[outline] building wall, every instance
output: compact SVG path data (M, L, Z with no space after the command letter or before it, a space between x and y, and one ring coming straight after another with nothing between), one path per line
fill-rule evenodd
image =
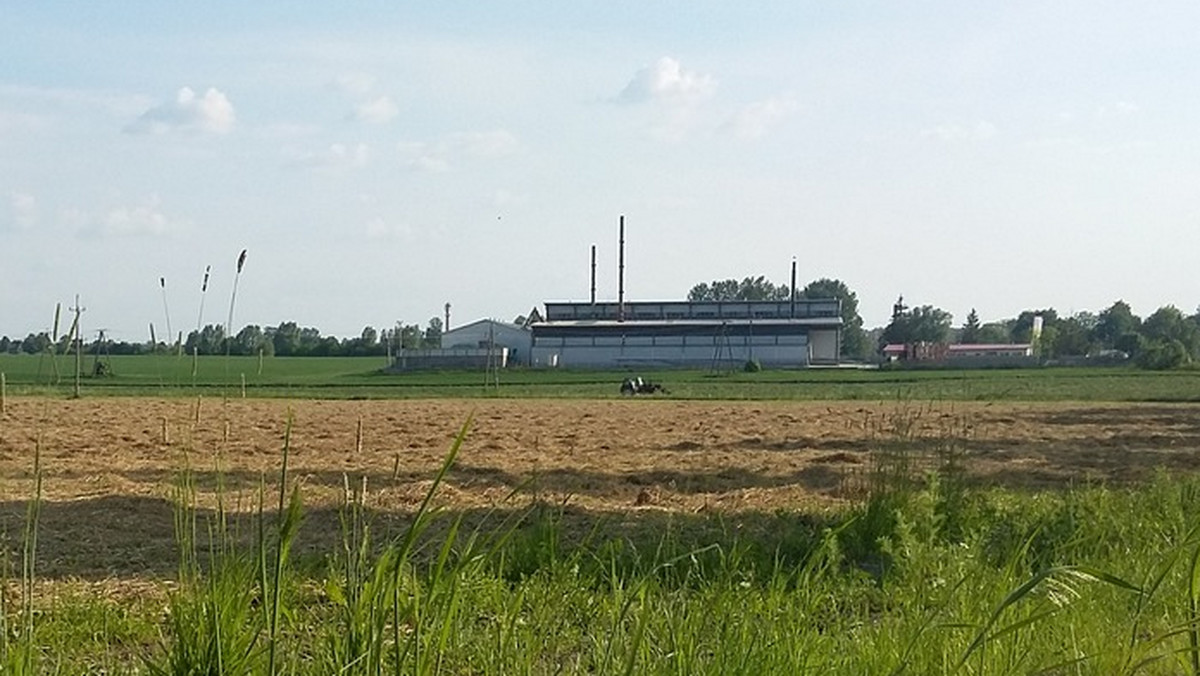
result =
M537 337L532 348L532 365L592 368L631 366L635 365L669 367L711 367L715 365L731 365L739 367L752 358L769 367L794 367L807 365L809 357L808 337L803 334L777 335L716 335L710 331L704 334L640 336L634 335L584 335Z
M835 329L814 329L809 332L809 340L812 347L810 356L812 363L838 363L840 355L840 332Z
M488 320L479 320L442 333L441 344L444 349L486 347L490 339L498 347L509 348L509 362L514 363L527 363L532 334L529 330L510 324Z
M509 353L507 348L500 347L490 351L485 349L436 349L404 350L394 358L389 370L394 372L422 370L442 370L504 368L508 367Z
M813 362L836 363L842 322L838 299L815 300L738 302L633 302L620 305L613 303L547 303L545 321L534 324L530 353L532 365L589 368L611 368L637 365L663 367L711 367L718 364L739 367L751 358L769 367L801 367Z
M808 349L806 344L792 345L738 345L718 346L711 342L707 345L647 346L570 345L556 347L534 346L532 354L534 366L555 366L571 368L605 368L631 366L708 368L715 366L727 366L739 368L748 360L756 359L766 367L794 367L807 365Z

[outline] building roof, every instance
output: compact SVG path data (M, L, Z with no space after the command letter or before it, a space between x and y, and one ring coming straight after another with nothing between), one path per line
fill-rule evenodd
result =
M443 331L443 335L451 334L457 332L481 325L486 325L490 324L496 327L500 327L517 331L529 332L529 328L507 322L486 318L484 318Z
M1032 349L1032 344L1013 344L993 343L991 344L952 344L948 346L949 351L953 352L970 351L1022 351Z
M840 327L844 320L839 316L832 317L816 317L789 319L671 319L659 320L627 319L626 321L608 320L559 320L542 322L532 326L534 330L544 327L645 327L649 326L662 327L699 327L718 328L724 325L779 326L801 326L831 328Z

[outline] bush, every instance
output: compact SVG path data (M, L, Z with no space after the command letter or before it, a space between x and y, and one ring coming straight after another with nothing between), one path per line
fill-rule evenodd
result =
M754 373L762 371L762 366L760 361L756 359L748 359L743 366L743 372Z
M1140 367L1153 370L1167 370L1182 367L1191 361L1188 351L1181 341L1174 339L1149 341L1137 355L1134 362Z

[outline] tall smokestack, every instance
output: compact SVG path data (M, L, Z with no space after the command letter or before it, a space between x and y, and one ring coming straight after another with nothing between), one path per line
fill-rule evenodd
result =
M448 301L444 306L445 319L444 322L443 331L450 331L450 317L451 305Z
M596 247L593 243L591 247L591 288L590 301L593 306L596 301Z
M791 318L795 318L796 314L796 293L797 261L793 256L791 271L791 280L790 299L791 303L790 308L790 314Z
M622 215L619 220L619 264L618 287L618 321L624 321L624 263L625 231L624 216Z

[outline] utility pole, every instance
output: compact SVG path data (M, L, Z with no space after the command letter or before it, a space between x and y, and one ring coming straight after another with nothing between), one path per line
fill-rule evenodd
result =
M74 390L74 398L80 398L81 394L82 345L80 322L80 315L85 309L80 304L79 295L76 293L74 307L68 309L76 314L74 321L75 331L76 355Z

